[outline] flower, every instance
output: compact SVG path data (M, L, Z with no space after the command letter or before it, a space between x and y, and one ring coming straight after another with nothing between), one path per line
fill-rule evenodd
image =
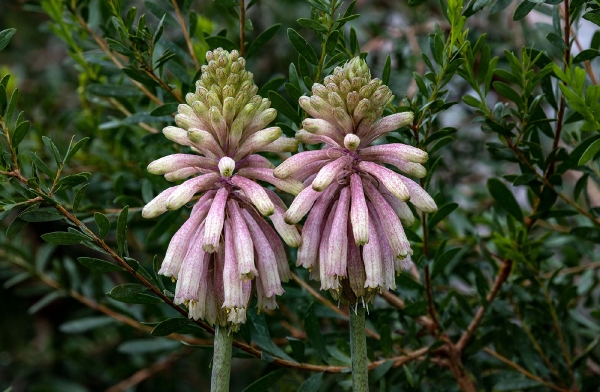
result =
M295 139L282 137L280 127L264 128L276 117L276 111L270 107L270 100L259 97L251 73L245 70L245 61L236 51L228 52L219 48L206 54L208 64L201 67L202 74L195 92L186 96L187 105L179 105L175 121L179 127L168 126L163 131L164 135L174 142L191 148L193 154L183 153L166 156L148 164L148 172L163 176L169 181L185 181L162 192L143 208L142 217L153 218L169 210L179 209L200 193L189 218L172 238L159 273L177 280L174 303L188 305L190 318L204 319L212 325L218 324L236 331L245 320L253 285L258 297L258 309L276 309L275 296L284 292L280 282L289 280L290 272L284 247L276 232L291 246L300 246L301 237L295 227L284 222L285 205L275 193L262 187L255 180L263 181L289 193L298 194L304 187L300 181L292 178L282 180L273 176L273 165L265 158L255 153L263 151L274 152L294 151L297 147ZM269 216L277 232L261 216Z
M311 277L321 281L321 289L331 291L332 295L346 304L355 305L360 301L371 301L377 292L395 288L394 271L410 268L412 251L403 228L415 222L407 201L423 212L432 212L438 209L433 199L414 181L386 167L390 165L411 176L421 178L427 174L423 164L429 159L427 153L417 148L399 143L370 146L372 142L389 132L408 124L414 119L411 111L381 117L385 108L394 99L390 89L378 79L372 79L365 60L354 58L325 79L324 84L313 84L311 97L303 96L299 101L301 107L312 117L303 121L303 128L296 133L297 141L307 144L323 144L322 149L301 152L286 160L274 170L274 177L301 180L307 187L298 194L285 215L285 223L295 224L308 214L302 233L302 242L298 251L297 264L311 270Z

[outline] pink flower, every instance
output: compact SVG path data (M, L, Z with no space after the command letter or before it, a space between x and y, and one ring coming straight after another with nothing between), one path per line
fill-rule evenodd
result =
M412 251L402 226L414 223L412 212L406 203L410 201L419 210L429 213L437 209L435 202L416 182L386 167L390 165L410 176L421 178L427 174L423 164L429 159L427 153L417 148L398 143L370 146L372 142L389 132L413 122L413 113L407 112L394 114L381 118L384 109L393 99L391 92L379 79L371 79L367 64L362 60L355 58L326 78L323 84L313 84L311 97L300 97L300 106L313 117L303 120L303 128L295 134L299 142L307 144L323 144L321 149L298 153L285 161L273 171L274 176L281 179L293 179L304 182L306 188L299 193L284 216L285 222L295 224L307 215L298 252L297 265L310 269L312 277L321 281L321 289L327 290L347 304L354 305L360 301L371 301L377 292L395 288L394 271L410 268Z
M216 50L206 55L209 64L202 67L202 74L195 93L186 95L187 105L180 105L175 120L178 127L168 126L162 131L166 137L177 144L190 147L191 153L175 154L158 159L147 166L151 174L164 175L168 181L185 181L164 191L144 207L142 214L145 218L153 218L169 210L179 209L199 195L189 218L172 239L159 273L177 280L174 303L188 305L190 317L237 330L245 320L254 282L259 311L264 308L273 309L277 306L275 296L284 293L280 282L289 280L290 272L284 247L279 237L263 216L270 216L276 230L290 246L299 246L301 238L295 226L284 223L285 205L275 193L262 187L255 180L263 181L292 194L298 194L304 187L300 180L293 178L281 179L273 176L273 165L265 158L254 153L263 151L274 152L296 151L297 143L294 139L282 137L279 127L264 128L276 117L276 110L269 108L271 102L258 96L252 73L245 70L245 60L235 51Z

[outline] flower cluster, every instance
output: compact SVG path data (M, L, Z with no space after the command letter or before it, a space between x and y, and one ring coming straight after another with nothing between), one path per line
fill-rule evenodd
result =
M414 223L413 213L406 202L410 202L421 211L432 212L437 209L435 201L414 181L384 166L390 165L411 176L421 178L427 174L423 164L429 157L423 150L399 143L369 146L378 138L411 122L414 114L407 112L381 117L385 108L394 99L390 89L378 79L372 79L365 61L355 58L324 79L324 84L313 84L311 97L300 97L300 106L313 117L303 121L303 128L296 133L297 141L307 144L324 144L321 149L298 153L285 161L274 170L276 178L302 180L307 187L298 194L285 215L285 222L295 224L308 214L302 233L302 243L298 251L297 264L310 269L313 278L321 281L321 289L331 291L332 295L346 304L355 305L359 300L370 301L381 290L395 288L395 271L412 266L411 257L412 251L402 226Z
M296 151L297 143L294 139L282 137L282 131L277 127L264 128L276 117L276 111L270 107L270 100L259 97L251 73L245 70L245 60L235 51L217 49L206 54L208 65L203 65L201 79L196 82L196 91L186 96L187 105L180 105L175 120L178 127L168 126L163 131L164 135L173 142L190 147L194 153L168 155L149 164L148 171L153 174L162 175L169 181L185 180L182 184L166 189L143 208L142 215L146 218L153 218L169 210L179 209L199 194L189 218L171 240L159 273L177 280L174 303L188 305L190 317L236 330L245 320L254 281L254 289L258 297L258 309L274 309L276 305L275 296L284 292L280 282L289 280L290 272L284 247L276 232L291 246L299 246L301 238L295 227L284 222L286 206L275 193L260 186L255 180L265 181L288 193L297 194L303 189L303 184L294 178L280 179L273 176L273 166L266 158L254 153L266 151L273 152ZM269 216L277 232L265 220L261 215Z

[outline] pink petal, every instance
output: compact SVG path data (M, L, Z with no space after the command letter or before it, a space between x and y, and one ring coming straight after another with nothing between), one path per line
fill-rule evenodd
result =
M327 272L329 263L329 243L331 236L333 223L338 205L337 200L333 204L329 213L323 229L323 236L319 245L318 254L318 259L321 284L321 290L327 290L331 289L335 290L339 289L339 279L333 275L329 275Z
M325 136L335 140L339 145L344 138L344 132L331 123L325 120L308 118L303 121L303 126L304 130L313 134L318 135Z
M230 222L225 222L225 248L224 263L223 278L224 298L223 307L228 309L235 308L245 308L248 302L244 302L243 281L240 277L235 249L233 232L229 223Z
M199 129L195 128L190 128L188 131L188 137L190 141L194 143L194 145L202 151L208 153L207 155L210 155L217 158L223 157L225 154L219 144L215 139L212 134L204 130Z
M257 154L253 154L248 156L242 160L237 163L237 168L239 169L248 167L267 168L274 169L275 166L266 158L262 156Z
M364 289L366 276L365 273L365 268L361 257L360 248L356 245L355 240L352 236L352 231L348 229L348 239L347 243L348 249L348 259L347 272L350 286L357 298L364 297L365 293Z
M339 186L335 184L326 189L320 196L315 203L307 218L303 227L302 236L302 243L298 249L297 256L296 266L301 266L309 269L313 268L317 260L318 251L321 240L327 238L322 234L322 229L325 223L325 214L338 190Z
M395 273L394 269L395 257L394 252L387 238L383 228L383 224L376 212L372 204L368 207L371 212L371 217L374 221L374 225L377 231L376 234L378 238L380 246L383 271L383 289L396 289L395 278Z
M418 163L411 162L393 157L388 155L379 156L379 158L375 161L379 162L392 165L399 169L401 171L405 173L414 177L421 178L425 177L427 173L425 167Z
M168 277L176 278L179 273L181 264L187 253L191 241L199 226L201 221L203 221L207 214L215 192L207 192L195 205L189 218L176 233L172 238L169 244L164 260L158 273Z
M342 155L341 151L334 149L326 149L322 150L306 151L294 155L281 163L274 171L274 176L278 178L286 178L301 170L305 166L313 162L318 161L338 158Z
M218 163L215 159L189 154L172 154L151 162L146 169L152 174L161 175L187 167L199 167L207 169L214 168Z
M368 157L371 159L377 159L378 157L387 155L395 158L417 163L425 163L428 159L428 154L420 149L400 143L390 143L392 144L378 145L365 148L360 151L360 155L364 157Z
M366 140L364 145L368 145L371 142L388 133L411 123L414 118L414 114L411 112L404 112L390 115L383 118L377 123L371 127L371 128L364 137Z
M278 127L271 127L260 131L255 133L245 140L238 149L234 156L234 160L239 160L252 153L258 151L263 147L268 145L278 139L282 134L282 130Z
M222 188L217 191L205 221L205 229L203 239L203 248L205 252L212 253L217 250L221 236L221 233L223 229L225 214L225 207L229 193L227 189Z
M369 216L366 202L362 184L362 180L357 173L352 174L350 179L351 197L351 205L350 216L353 234L355 240L357 245L363 245L369 242L369 223L368 225Z
M410 193L410 202L416 207L422 211L427 213L431 213L437 211L437 206L435 202L431 196L418 184L414 181L405 177L400 175L400 176L408 188Z
M173 182L182 180L187 178L195 174L202 173L206 173L208 170L197 167L187 167L165 174L164 176L167 181Z
M381 245L380 245L375 226L373 217L371 216L369 220L369 231L374 234L370 236L369 243L364 245L362 254L366 278L364 284L365 288L377 289L381 287L384 281L383 276L383 267L381 253Z
M182 184L178 186L176 190L169 197L166 204L166 208L170 210L176 210L191 200L194 195L199 192L210 189L219 178L218 173L208 173L186 181Z
M310 163L306 165L292 175L293 178L303 182L309 177L313 175L316 177L316 173L324 166L332 160L319 160ZM314 176L308 184L310 185L314 179Z
M254 248L251 236L238 204L235 200L228 200L228 209L227 209L233 232L234 244L239 271L239 279L245 280L252 279L259 274L258 273L254 261Z
M350 191L348 187L343 187L339 196L338 203L329 238L328 249L328 260L325 273L329 276L337 276L339 277L347 275L347 237L348 211L350 204Z
M336 120L332 113L333 107L321 98L317 96L309 97L304 96L299 99L299 105L310 115L316 119L321 119L327 121L337 127L338 125ZM320 101L315 99L319 98Z
M287 207L279 197L273 192L269 190L266 190L269 197L273 203L275 208L274 214L269 217L275 229L288 246L293 247L299 247L302 241L302 238L295 225L290 225L285 222L284 218L287 208Z
M298 148L298 141L294 138L290 138L281 136L276 140L255 150L257 152L271 152L275 153L292 152L296 152Z
M188 317L196 320L205 318L207 296L208 292L209 280L212 280L212 276L209 276L208 270L210 263L211 255L207 253L203 253L204 255L202 263L202 270L201 268L198 287L196 295L197 300L188 303Z
M313 190L320 192L330 185L350 163L350 157L346 156L343 156L324 166L318 173L315 179L313 180L312 185Z
M412 253L409 243L405 234L401 223L394 211L386 201L379 191L371 184L367 182L363 182L364 188L369 199L372 203L379 217L385 217L385 224L383 227L388 240L394 251L396 258L404 258L408 253Z
M242 208L242 213L252 237L253 242L256 253L256 263L263 291L265 297L271 297L275 295L282 295L284 291L281 285L281 281L279 275L277 262L275 254L268 240L257 223L248 212L248 211Z
M301 191L296 197L288 209L285 215L285 222L289 224L295 224L299 222L309 211L312 206L321 193L316 191L309 187Z
M258 209L260 213L266 216L273 214L274 210L273 204L264 189L257 183L244 177L235 174L231 179L231 182L242 190L254 206Z
M410 208L407 203L399 200L386 189L382 187L379 187L379 190L382 195L395 212L401 221L402 225L406 227L412 226L414 222L414 217L412 212Z
M184 129L172 126L167 126L162 131L165 137L170 140L178 144L186 146L190 146L191 142L188 138L187 132Z
M297 132L295 136L299 143L308 144L312 145L315 144L319 144L323 143L330 147L338 147L339 145L338 143L328 136L312 134L301 129Z
M375 163L366 161L361 161L358 165L359 169L373 176L380 182L395 196L404 202L410 198L410 193L401 176L393 171Z
M204 225L202 223L196 232L185 257L182 263L179 271L175 294L174 303L178 304L185 303L189 301L198 301L198 288L201 281L206 278L207 265L203 262L205 254L202 250L202 237L204 229Z
M178 188L176 185L165 190L158 195L145 206L142 210L142 217L149 219L156 217L162 214L167 211L166 203L168 199L174 191Z
M296 196L304 187L301 182L293 178L280 179L273 176L273 169L267 168L242 168L236 173L240 176L253 179L267 182L271 184L285 192Z

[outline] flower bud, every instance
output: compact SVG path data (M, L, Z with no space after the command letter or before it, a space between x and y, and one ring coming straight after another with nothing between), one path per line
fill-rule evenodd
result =
M224 157L219 160L218 167L220 172L223 177L227 177L228 178L232 176L235 169L236 164L234 160L232 158L228 157Z
M351 151L355 151L357 149L360 144L360 139L357 135L353 134L347 134L344 139L344 145L347 149Z

